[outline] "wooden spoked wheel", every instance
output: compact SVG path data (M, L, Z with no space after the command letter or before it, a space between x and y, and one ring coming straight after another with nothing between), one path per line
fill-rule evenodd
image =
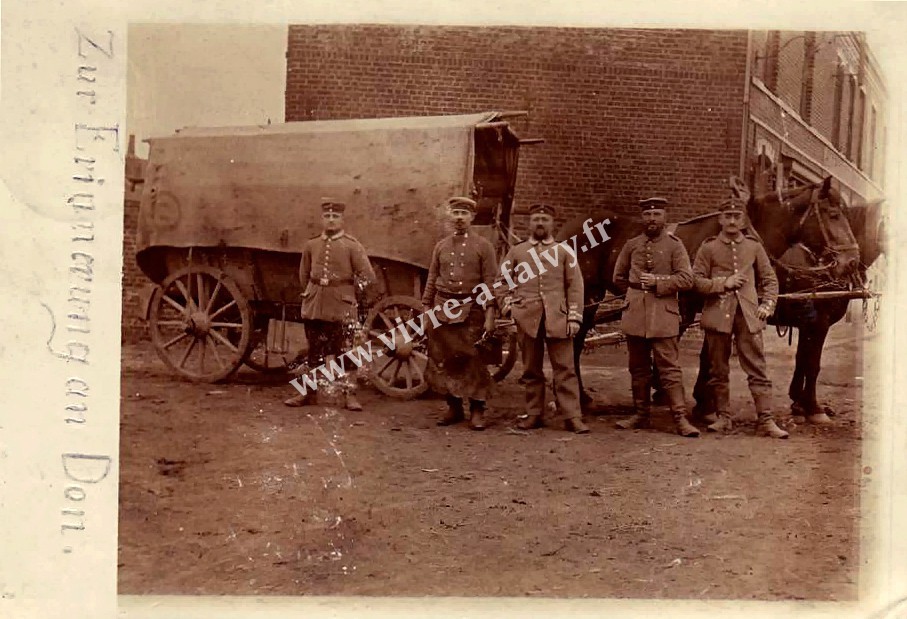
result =
M378 337L384 335L388 340L392 339L389 332L412 319L418 324L418 318L422 311L421 303L417 299L407 296L390 296L383 299L370 310L364 325L366 337L371 346L373 359L368 368L368 375L372 384L383 393L402 399L412 399L425 392L429 386L424 376L428 361L426 334L420 336L411 329L407 329L412 341L407 342L398 329L394 335L394 347L389 346ZM426 316L425 320L427 327L430 322Z
M159 356L171 368L184 377L196 382L214 382L227 378L241 365L248 352L252 330L252 316L247 300L235 282L221 270L203 265L184 268L168 276L156 290L152 299L150 320L152 341Z

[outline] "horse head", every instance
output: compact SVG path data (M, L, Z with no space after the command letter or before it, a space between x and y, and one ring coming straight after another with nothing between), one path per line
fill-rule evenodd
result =
M831 185L831 176L822 182L780 192L766 194L750 200L748 207L749 217L762 237L769 255L777 259L793 245L799 245L815 257L815 262L825 267L828 277L834 280L848 279L857 273L860 262L860 249L846 214L846 206L839 191Z

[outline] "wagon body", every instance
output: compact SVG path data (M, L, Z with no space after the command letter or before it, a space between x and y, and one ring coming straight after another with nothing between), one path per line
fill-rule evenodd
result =
M452 195L474 195L480 205L474 226L503 252L507 247L520 141L505 119L508 114L488 112L471 115L299 122L251 127L185 128L170 136L151 139L136 236L136 261L144 273L160 287L155 301L166 316L156 318L172 331L158 334L155 344L165 361L186 377L202 381L225 378L248 357L274 322L299 320L299 261L305 242L320 232L320 198L329 196L346 202L345 229L362 242L379 276L378 288L385 297L407 296L411 307L422 289L434 243L445 233L444 202ZM186 370L197 351L180 352L187 339L208 350L208 361L214 354L211 338L224 347L231 360L215 371ZM217 299L210 298L220 280L229 281L243 301L224 311L232 316L231 327L213 327L204 312L214 313L228 291L225 282L217 290ZM247 305L245 319L233 311ZM182 332L189 335L163 348Z

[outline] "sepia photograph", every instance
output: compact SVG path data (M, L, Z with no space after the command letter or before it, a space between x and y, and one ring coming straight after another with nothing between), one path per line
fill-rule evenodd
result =
M878 424L881 295L887 281L889 87L869 33L855 31L345 24L274 25L131 23L128 28L119 455L118 591L120 595L427 596L799 601L857 601L864 558L863 440Z

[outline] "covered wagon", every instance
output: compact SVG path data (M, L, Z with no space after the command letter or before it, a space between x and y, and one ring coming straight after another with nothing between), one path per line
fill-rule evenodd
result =
M286 370L298 353L290 335L300 312L299 260L305 242L320 232L320 200L326 195L346 202L346 230L362 242L378 275L379 300L361 320L362 332L369 338L422 310L419 301L434 243L445 233L444 202L451 195L473 195L479 204L474 228L492 241L500 255L508 249L520 144L540 140L520 140L507 120L525 112L485 113L467 115L297 122L262 126L182 129L172 136L152 138L138 220L135 257L140 268L157 286L148 309L153 344L163 361L179 375L198 382L224 380L244 364L261 371ZM412 398L426 389L424 341L418 340L391 353L371 370L371 380L381 391Z

